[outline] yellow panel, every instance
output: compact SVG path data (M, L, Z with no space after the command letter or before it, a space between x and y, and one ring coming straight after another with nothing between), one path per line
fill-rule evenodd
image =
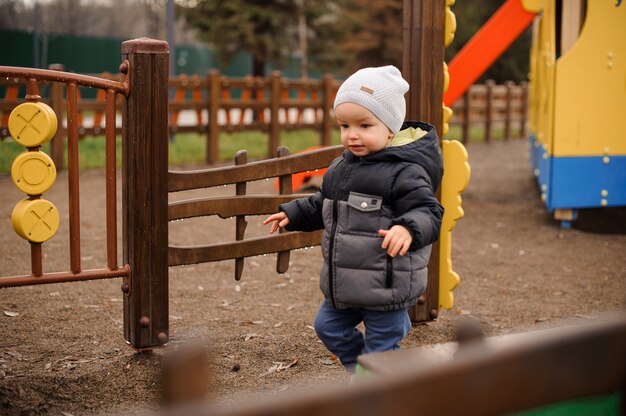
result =
M53 237L57 230L60 222L59 212L52 203L43 199L37 199L33 200L25 199L17 203L12 213L12 225L17 234L28 241L40 243L48 240Z
M459 275L452 270L451 251L451 236L457 220L463 217L464 213L461 206L462 200L460 196L467 186L470 176L470 169L467 152L463 144L458 141L442 140L442 147L444 166L444 174L441 186L441 202L445 209L441 227L439 246L440 251L439 266L439 301L440 307L451 309L454 303L453 291L460 281Z
M521 0L522 6L526 11L533 13L537 13L541 12L545 5L546 1L547 0Z
M624 129L623 120L626 113L626 3L616 7L615 0L596 0L587 2L586 18L579 38L570 51L559 59L556 66L555 117L554 135L555 139L554 156L575 156L626 155L626 134Z
M21 191L30 195L40 195L47 191L53 184L56 178L56 168L51 158L45 153L38 151L27 151L17 156L12 165L11 170L11 177L16 187Z
M554 92L556 44L555 26L555 9L554 0L545 0L543 7L543 13L537 19L534 27L533 38L534 43L531 58L531 98L530 102L531 108L531 127L540 145L543 145L547 152L551 153L553 137Z
M8 122L8 126L11 136L20 144L26 147L33 147L38 146L47 142L53 137L57 129L57 117L53 110L46 104L39 102L25 102L14 108L10 114Z

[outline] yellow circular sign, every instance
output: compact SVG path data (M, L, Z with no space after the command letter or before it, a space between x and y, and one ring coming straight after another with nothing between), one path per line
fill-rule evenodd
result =
M52 203L43 199L37 199L33 200L25 199L17 203L14 209L11 217L13 227L17 234L29 241L39 243L46 241L53 237L57 230L60 223L60 219L58 211Z
M57 117L53 110L47 105L41 102L25 102L14 108L9 117L8 124L9 131L12 137L20 144L26 147L33 147L38 146L47 142L54 136L57 130Z
M30 195L40 195L47 191L55 181L56 177L56 168L51 158L45 153L38 151L26 151L17 156L12 165L11 170L11 177L16 187L21 191Z

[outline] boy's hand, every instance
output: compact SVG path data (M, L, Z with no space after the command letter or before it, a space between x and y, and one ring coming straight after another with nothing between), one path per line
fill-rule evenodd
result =
M379 229L378 232L381 237L385 237L382 243L382 248L387 250L387 252L392 258L399 254L403 256L407 253L412 242L412 237L408 229L401 225L394 225L388 230Z
M279 212L272 215L263 221L265 225L272 222L271 228L270 230L270 234L274 233L280 227L284 228L285 226L289 224L289 220L284 212Z

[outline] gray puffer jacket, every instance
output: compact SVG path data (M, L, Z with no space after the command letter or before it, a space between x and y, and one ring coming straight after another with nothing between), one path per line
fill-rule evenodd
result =
M428 132L422 138L406 145L386 148L379 152L360 158L346 150L341 157L334 160L324 176L322 189L310 197L296 200L280 206L290 220L286 230L311 231L324 228L322 247L324 263L320 273L320 287L324 295L336 309L363 308L371 310L397 310L414 304L425 289L427 280L427 265L431 250L431 243L438 239L443 210L434 194L443 176L443 166L438 138L433 126L419 122L407 122L402 127L418 127ZM397 223L409 228L413 239L409 252L404 256L390 257L381 246L383 238L378 235L378 229L388 229Z

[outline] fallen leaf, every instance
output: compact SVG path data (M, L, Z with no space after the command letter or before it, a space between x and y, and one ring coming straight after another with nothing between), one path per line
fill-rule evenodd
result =
M263 320L258 320L254 321L249 321L253 324L258 325L263 323Z
M74 415L68 412L60 411L59 412L60 414L64 416L74 416Z
M293 361L287 364L282 364L280 365L278 370L276 371L280 371L294 366L298 363L298 359L294 359Z
M244 341L248 341L253 338L256 337L260 336L259 335L255 333L249 333L244 336Z
M277 284L276 287L279 288L286 287L287 285L287 283L279 283L281 284Z
M273 325L274 328L276 328L280 327L283 323L282 321L280 322L279 322Z
M49 293L49 296L53 296L52 297L56 296L60 296L60 292L57 291Z
M545 322L545 321L549 320L549 317L540 317L536 319L535 318L535 323Z
M5 315L11 317L15 317L19 315L19 312L11 311L3 310L5 311L3 311Z
M313 326L309 325L306 325L307 328L311 330L315 330Z

